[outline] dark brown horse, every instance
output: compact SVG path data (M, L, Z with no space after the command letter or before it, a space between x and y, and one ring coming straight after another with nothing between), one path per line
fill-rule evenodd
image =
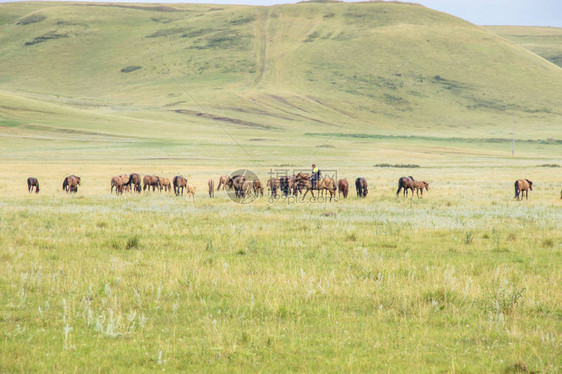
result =
M355 181L357 196L361 198L365 198L367 196L368 192L368 184L365 178L361 177L357 177Z
M159 189L159 177L157 176L145 175L143 178L143 191L150 190L151 186L152 187L152 191L155 191L158 187Z
M136 173L130 173L128 181L124 186L131 187L132 185L131 191L133 190L138 193L142 192L141 191L141 178L140 174Z
M181 190L181 194L183 197L183 193L184 189L187 185L187 179L182 176L183 175L178 175L173 178L173 182L174 192L178 197L180 194L180 188Z
M533 187L533 182L527 179L520 179L516 181L515 182L515 194L514 198L518 200L522 200L523 198L523 193L524 193L527 200L528 200L528 192L533 190L532 185Z
M29 177L27 180L28 192L31 193L33 189L34 187L35 189L35 193L38 193L39 191L39 183L37 179L33 177Z
M423 198L423 193L424 187L427 192L429 189L429 183L428 183L424 181L414 181L413 184L415 192L416 190L416 194L420 199L420 191L421 193L421 198ZM413 191L412 193L412 198L413 196Z
M70 175L65 178L63 182L62 189L68 193L76 193L81 182L81 178L74 175Z
M280 187L280 183L279 179L275 178L270 178L267 182L267 188L270 195L271 196L277 196L277 192Z
M229 178L226 184L228 188L233 188L235 191L235 196L239 198L244 197L244 192L243 188L246 181L246 180L245 176L239 175L234 175L236 176L229 177Z
M339 179L338 182L338 197L340 197L342 193L345 199L346 198L348 197L349 189L349 184L347 180L348 179Z
M414 188L414 178L410 176L406 177L401 177L398 182L398 189L396 195L398 196L401 190L403 190L403 195L407 197L408 191L409 190L413 191L412 192L412 196L413 198Z
M208 180L208 187L209 197L214 197L214 182L212 178Z

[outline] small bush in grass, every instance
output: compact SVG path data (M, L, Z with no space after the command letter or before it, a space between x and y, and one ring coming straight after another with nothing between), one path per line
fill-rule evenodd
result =
M471 232L467 232L465 236L465 244L471 244L473 241L473 233Z
M122 74L123 73L127 73L132 72L138 70L142 68L142 66L128 66L126 67L121 69Z
M135 236L130 237L127 239L126 248L128 250L133 249L138 247L140 243L140 241L139 237L135 235Z

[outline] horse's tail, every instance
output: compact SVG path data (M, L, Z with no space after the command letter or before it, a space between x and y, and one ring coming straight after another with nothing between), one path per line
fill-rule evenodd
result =
M65 178L62 185L62 190L65 190L68 185L68 178Z
M519 194L518 181L516 181L514 185L515 189L515 194L514 198L517 198Z
M358 177L355 182L357 192L358 196L362 197L362 186L361 181Z
M399 193L403 187L402 180L401 178L398 183L398 188L396 194L398 197Z

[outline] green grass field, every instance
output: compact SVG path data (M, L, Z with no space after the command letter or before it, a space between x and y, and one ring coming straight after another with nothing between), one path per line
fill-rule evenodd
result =
M27 2L0 4L0 372L234 372L557 373L561 371L562 291L562 137L562 70L538 50L507 36L522 33L519 29L482 28L420 6L399 3L301 4L267 7L166 4L162 5ZM253 169L265 182L271 170L309 169L311 162L351 182L361 175L370 182L367 199L358 199L352 186L349 198L331 202L272 201L266 196L248 204L235 204L221 191L207 198L207 181L241 168ZM133 172L169 177L182 174L197 187L195 203L168 193L110 195L111 176ZM396 197L397 179L408 174L431 184L423 199ZM529 200L515 201L513 182L522 177L535 182ZM61 190L63 178L71 173L83 178L77 194L68 195ZM28 194L25 182L30 175L40 179L40 194ZM512 128L515 120L515 152L512 156ZM531 44L547 45L538 35ZM524 29L528 35L545 31Z

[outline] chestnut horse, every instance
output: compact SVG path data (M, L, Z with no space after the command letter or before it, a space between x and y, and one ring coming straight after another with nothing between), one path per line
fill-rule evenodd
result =
M37 179L33 177L29 177L27 180L28 191L30 194L35 186L35 193L38 193L39 191L39 183Z
M398 182L398 189L396 193L397 197L402 189L403 189L403 195L407 197L408 191L409 188L412 192L412 196L413 198L414 188L414 179L411 175L407 177L401 177Z
M515 194L514 198L518 200L522 200L523 198L523 193L524 193L527 200L528 200L528 192L529 190L533 190L532 186L533 182L527 179L520 179L516 181L515 182Z
M425 188L427 192L429 188L429 183L428 183L424 181L414 181L413 184L414 190L416 191L416 195L420 198L420 191L421 193L421 198L423 198L423 189ZM412 192L412 198L413 196L413 190Z
M349 191L349 184L347 180L348 179L339 179L338 182L338 198L343 193L344 198L347 198Z
M223 190L225 190L227 186L226 183L228 182L229 178L229 176L223 175L224 176L220 176L219 181L217 188L217 191L221 189L221 186Z
M65 178L63 182L62 189L68 193L76 193L79 185L80 185L81 181L80 177L78 177L74 175L70 175Z
M124 185L125 185L129 182L129 178L126 174L122 174L122 175L112 177L111 182L111 193L113 193L113 189L115 188L116 192L116 194L122 194L123 192Z
M170 192L171 190L171 184L169 179L164 177L159 179L159 185L160 191L164 190L166 192Z
M208 187L209 197L214 197L214 182L212 178L208 180Z
M313 188L310 174L298 173L295 177L296 186L300 189L303 188L305 189L302 199L304 199L309 191L314 199L314 190L317 190L319 192L325 190L329 191L330 195L330 202L333 198L337 200L336 194L337 188L336 182L332 178L326 177L320 179L316 181L316 186Z
M159 187L159 177L157 176L145 175L143 178L143 191L150 190L151 186L152 187L152 191L155 191L157 187L158 189Z
M263 185L259 179L255 179L253 182L253 189L255 196L263 196L264 194L264 189Z

